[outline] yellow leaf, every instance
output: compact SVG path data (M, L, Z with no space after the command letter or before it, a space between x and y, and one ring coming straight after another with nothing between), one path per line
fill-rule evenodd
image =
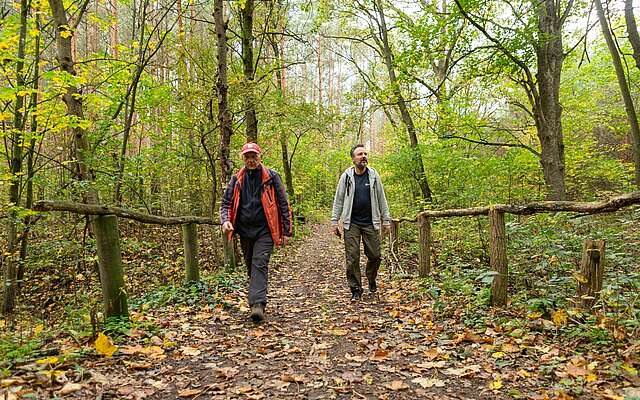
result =
M34 329L34 336L38 336L43 330L44 329L43 324L38 324Z
M632 376L637 376L638 374L638 373L637 369L627 364L622 364L622 366L621 367L628 373Z
M63 30L61 31L60 32L60 37L65 38L65 39L70 37L73 36L73 32L69 30Z
M6 323L4 319L3 319L1 320L0 321L0 328L4 328L6 325Z
M588 279L583 275L579 273L575 272L573 275L573 278L578 282L584 284L588 283Z
M490 389L495 390L501 389L503 385L500 377L498 376L489 386Z
M113 345L108 337L102 333L99 333L98 337L95 342L95 348L98 353L107 357L111 357L116 350L118 349L117 346Z
M497 353L493 353L492 356L493 358L498 359L502 358L506 355L505 354L504 352L495 352Z
M586 377L586 382L591 383L589 382L593 382L597 380L597 375L593 374L588 374Z
M58 363L59 360L58 357L52 356L53 357L48 357L43 359L37 360L36 363L41 364L54 364Z
M567 314L564 310L560 309L554 313L552 317L553 321L556 326L562 326L566 324L568 319L568 315Z
M534 320L540 318L543 314L540 312L533 312L527 315L528 320L529 319Z

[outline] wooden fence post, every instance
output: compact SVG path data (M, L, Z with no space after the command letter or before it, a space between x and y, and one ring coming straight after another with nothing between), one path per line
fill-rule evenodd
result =
M431 267L430 263L431 253L431 232L430 221L428 217L423 214L419 214L419 243L420 247L419 254L419 277L426 277L430 272Z
M119 240L118 221L116 215L100 215L93 218L92 225L95 233L98 261L102 288L104 313L105 317L128 317L127 295L124 285L123 270Z
M235 270L237 266L236 256L233 238L233 236L231 240L228 240L227 235L222 231L223 252L224 266L226 270Z
M196 282L200 280L199 274L198 253L197 226L196 223L182 224L183 232L184 258L186 278L186 282Z
M393 255L397 255L398 247L398 239L399 225L399 221L397 220L393 220L391 221L390 232L390 249Z
M583 248L580 273L581 277L579 282L578 293L583 307L588 309L592 308L596 301L602 288L604 272L605 258L605 240L585 240L583 244Z
M502 306L506 304L507 298L508 271L507 258L507 246L505 225L504 212L491 208L488 213L489 217L491 234L490 239L490 269L498 273L494 277L491 290L492 291L491 300L493 306Z

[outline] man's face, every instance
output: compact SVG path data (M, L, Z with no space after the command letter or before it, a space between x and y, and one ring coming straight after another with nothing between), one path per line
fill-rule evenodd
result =
M250 170L257 169L260 164L261 161L260 154L253 152L250 152L243 154L243 160L246 168Z
M362 169L366 167L368 163L368 154L367 150L363 147L357 147L353 152L352 160L354 165L358 168Z

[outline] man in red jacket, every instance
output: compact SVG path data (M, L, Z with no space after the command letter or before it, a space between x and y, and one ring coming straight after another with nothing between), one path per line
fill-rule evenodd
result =
M250 281L248 299L251 310L251 319L258 324L264 319L264 312L267 301L268 264L274 245L284 245L292 235L291 214L284 185L278 173L261 165L261 149L256 143L248 142L243 147L241 153L245 166L232 177L223 195L221 202L220 215L223 232L230 240L234 232L239 235L242 250Z

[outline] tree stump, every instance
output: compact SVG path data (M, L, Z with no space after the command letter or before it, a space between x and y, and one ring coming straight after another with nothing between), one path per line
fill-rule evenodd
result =
M605 240L585 240L583 244L583 248L579 281L578 296L580 297L582 306L589 309L593 307L599 296L599 292L601 291L603 282L605 259Z
M200 280L199 275L198 252L197 227L196 223L182 224L183 230L184 260L185 266L186 282L196 282Z
M419 256L419 277L425 277L429 275L431 267L430 263L431 253L431 232L430 221L428 217L422 214L419 217L419 243L420 247Z
M506 304L507 298L508 269L507 260L507 245L505 224L504 213L492 208L488 212L489 217L491 234L490 239L490 264L491 270L497 273L494 277L491 290L491 303L495 306L502 306Z
M127 296L124 284L123 270L119 240L118 221L116 215L101 215L93 218L92 225L95 233L98 259L103 296L103 305L105 317L128 317L128 313Z

